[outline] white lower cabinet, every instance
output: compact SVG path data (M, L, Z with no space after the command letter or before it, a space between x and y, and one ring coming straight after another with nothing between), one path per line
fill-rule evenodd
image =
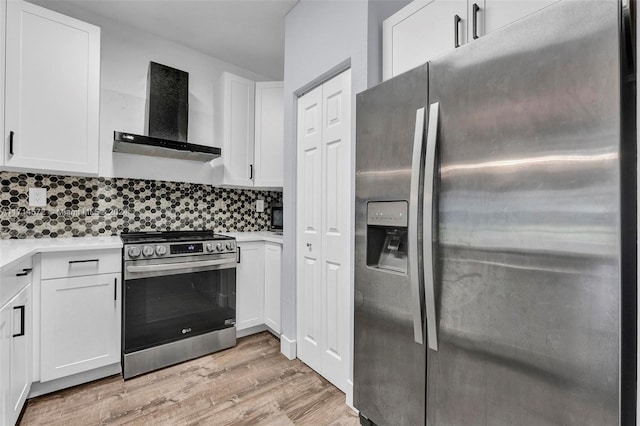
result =
M281 331L281 303L282 245L278 243L259 241L255 242L238 242L239 256L239 262L237 266L236 293L236 330L240 331L253 327L266 325L278 336Z
M243 243L238 243L239 257L236 274L236 327L237 331L260 325L264 323L264 242L245 242Z
M52 380L116 363L120 361L121 311L121 273L111 273L110 274L92 275L41 280L41 382Z
M0 420L2 424L11 425L16 423L30 389L32 378L31 362L32 356L32 317L31 294L32 288L29 282L19 293L0 310L0 391L2 399L2 413Z
M281 293L282 271L282 245L275 243L265 242L264 283L265 288L264 315L264 321L267 326L272 329L275 333L280 334L281 330Z

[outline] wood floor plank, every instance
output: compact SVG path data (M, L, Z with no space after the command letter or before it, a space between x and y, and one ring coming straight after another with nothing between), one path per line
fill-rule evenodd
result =
M29 400L20 423L24 426L39 425L65 426L80 425L170 425L174 426L201 425L279 425L348 426L359 424L357 415L345 403L345 395L330 383L299 360L291 361L281 354L279 341L267 331L240 339L236 347L125 381L118 375Z

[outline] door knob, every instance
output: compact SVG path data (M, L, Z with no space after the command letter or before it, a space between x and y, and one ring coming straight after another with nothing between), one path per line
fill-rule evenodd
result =
M310 243L306 243L306 246L309 248L313 247L312 246L312 244Z

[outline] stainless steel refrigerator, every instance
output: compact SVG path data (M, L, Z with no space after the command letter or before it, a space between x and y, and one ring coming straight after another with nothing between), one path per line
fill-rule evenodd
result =
M635 272L635 80L629 75L630 62L622 4L614 1L564 1L357 95L354 378L354 406L360 411L362 424L393 425L611 425L635 422Z

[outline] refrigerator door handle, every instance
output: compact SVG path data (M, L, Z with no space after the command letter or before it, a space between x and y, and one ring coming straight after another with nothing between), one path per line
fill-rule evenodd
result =
M439 102L431 104L429 108L429 118L428 123L424 183L423 212L423 257L424 291L426 314L427 338L429 348L435 351L438 351L437 322L434 277L433 244L433 212L435 164L436 160L435 156L437 145L437 137L439 113Z
M416 343L423 344L423 324L422 307L423 291L419 267L420 261L418 256L419 234L418 230L419 220L420 173L422 166L424 147L425 108L420 108L416 110L416 117L413 150L412 159L409 204L408 241L411 291L412 295L411 303L412 307L414 331L414 339Z

